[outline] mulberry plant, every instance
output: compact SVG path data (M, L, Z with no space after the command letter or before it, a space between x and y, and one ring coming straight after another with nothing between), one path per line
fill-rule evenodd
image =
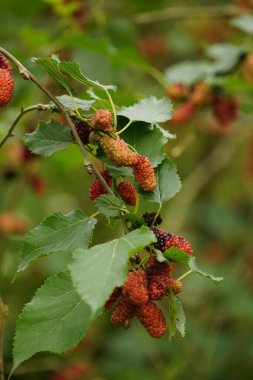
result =
M97 211L88 217L83 210L73 210L66 214L57 212L47 217L24 237L16 278L33 263L49 255L65 252L71 253L72 257L65 270L52 275L36 292L31 302L27 303L17 321L13 350L13 371L23 362L38 352L45 351L61 353L75 346L83 338L91 323L103 312L110 313L111 322L117 327L130 328L132 319L136 318L145 328L151 337L159 338L165 335L172 336L178 331L185 336L183 307L178 296L183 289L182 281L190 272L209 278L218 284L223 278L212 276L200 270L193 255L193 248L186 238L160 228L162 221L161 211L164 203L168 201L180 190L181 184L175 164L167 155L164 147L169 137L161 124L172 118L172 105L168 98L158 99L152 96L140 100L131 106L121 108L113 102L111 93L117 91L114 85L104 85L85 76L77 63L70 61L60 61L58 57L46 58L34 58L33 62L48 74L64 92L61 96L53 96L15 57L0 47L1 106L6 106L12 96L13 88L8 60L14 64L23 78L32 82L49 97L49 104L40 104L23 108L0 143L0 147L6 143L18 121L24 113L36 110L52 112L51 120L41 121L33 132L25 134L24 141L30 151L35 155L50 156L73 145L82 152L83 159L79 166L84 165L84 175L90 179L89 194L83 194L84 199L90 199ZM106 217L111 227L121 224L122 228L117 238L98 245L91 245L97 219L102 215ZM75 80L88 91L83 98L73 97L72 90ZM178 279L172 274L177 264L188 268ZM153 212L140 213L140 202L144 208L152 204ZM166 316L161 306L160 301L168 304ZM104 96L101 108L101 92ZM100 98L95 94L99 90ZM80 184L86 179L80 179Z

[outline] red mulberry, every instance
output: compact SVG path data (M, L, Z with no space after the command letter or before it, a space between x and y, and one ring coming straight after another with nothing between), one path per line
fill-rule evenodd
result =
M97 110L95 115L92 121L92 123L95 129L100 130L109 131L113 129L112 126L113 122L111 112L107 110L99 109L101 110Z
M126 328L128 327L131 320L136 314L136 307L128 301L125 297L121 296L120 295L119 301L111 316L111 322L116 325L120 325Z
M106 194L106 191L102 184L100 182L98 178L95 178L89 189L89 196L90 200L94 200L98 197L104 194ZM102 172L101 173L101 174L107 183L110 188L112 185L112 179L109 175L107 171L106 170Z
M6 69L0 69L0 107L3 107L7 105L11 100L13 95L14 89L14 82L12 76L8 70Z
M193 254L193 250L191 244L183 237L179 235L171 235L165 245L165 250L171 247L176 247L185 252L189 254Z
M130 150L128 146L122 139L116 140L106 135L104 135L101 140L100 144L105 154L110 161L117 166L130 166L136 164L138 160L138 156L134 151Z
M151 336L155 338L159 338L163 335L165 334L166 328L166 322L164 316L162 312L154 303L150 302L148 302L148 303L140 307L137 311L137 315L140 321L147 330Z
M134 187L131 183L127 182L122 182L118 185L117 189L119 193L119 194L123 200L127 205L135 206L136 202L136 191Z
M155 188L157 184L154 170L148 158L144 156L139 155L138 157L138 161L131 167L133 168L134 180L138 183L142 190L147 191L153 191Z
M214 98L212 106L213 106L213 110L214 114L219 122L221 122L221 125L225 126L225 127L229 125L237 118L238 114L239 106L237 98L235 96L227 95L226 96L222 95L221 96L217 96Z
M130 302L135 305L141 305L147 303L149 300L149 298L147 286L147 277L146 273L142 270L138 270L134 272L130 272L126 281L123 286L122 293L129 301Z
M12 69L8 61L5 57L5 56L0 53L0 68L3 69L7 70L11 75L12 73Z
M105 306L105 310L111 309L116 302L120 295L121 295L122 291L122 287L116 287L113 291L108 300L106 301Z
M196 107L192 102L188 101L186 101L178 106L175 110L172 117L171 122L174 125L183 124L191 121L193 118L196 112Z
M171 278L172 265L168 266L165 262L159 262L154 258L153 257L150 261L148 268L147 266L148 288L149 296L150 300L161 300L166 294L168 290L169 283L169 279Z

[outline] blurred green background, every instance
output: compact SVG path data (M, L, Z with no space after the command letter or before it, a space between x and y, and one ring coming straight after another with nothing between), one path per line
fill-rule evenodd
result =
M177 164L183 184L182 191L165 206L162 213L164 221L162 228L185 236L192 242L195 253L202 267L217 275L224 275L224 281L219 287L195 275L184 280L184 289L180 296L186 312L186 338L176 336L170 343L166 337L158 340L152 339L137 322L127 331L111 325L107 314L94 323L87 336L74 350L60 356L45 353L34 357L19 368L12 378L22 380L39 379L60 380L76 379L104 380L138 380L253 379L253 296L253 236L252 232L253 212L253 160L252 91L233 90L240 103L240 115L234 124L226 130L213 131L210 126L208 109L203 111L190 123L172 127L169 122L165 127L178 138L168 143L167 151ZM37 1L12 0L0 2L0 45L7 49L29 68L53 91L59 91L46 75L31 63L30 57L47 56L55 52L63 58L77 60L87 76L105 83L118 85L115 103L127 105L146 95L165 96L166 86L162 73L169 66L186 59L195 60L202 59L207 46L214 43L249 44L253 48L252 37L230 26L230 10L234 7L241 12L252 13L252 1L227 1L105 0L51 0ZM55 255L32 266L12 285L12 278L17 266L23 233L38 224L43 218L56 211L67 212L75 208L82 208L88 215L96 211L86 195L92 178L84 176L81 157L76 146L47 158L33 158L25 164L20 161L23 134L34 129L39 118L48 118L47 114L30 114L23 118L15 134L0 152L0 215L7 212L18 226L19 234L9 232L0 228L0 292L9 309L5 332L4 355L7 373L11 367L11 349L16 319L24 304L30 300L34 292L50 274L63 268L68 258ZM34 84L23 81L15 71L15 95L10 107L0 111L0 138L4 134L20 108L45 100ZM105 220L100 221L95 236L95 243L103 242L120 232L105 229ZM74 365L82 367L83 374L78 377L67 373ZM153 210L152 205L148 204L143 209Z

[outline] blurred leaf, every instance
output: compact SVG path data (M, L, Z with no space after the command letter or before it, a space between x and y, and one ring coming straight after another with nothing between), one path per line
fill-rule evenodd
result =
M253 34L253 16L252 16L248 14L243 14L245 15L241 15L233 19L232 18L231 24L235 27L251 35Z
M139 229L133 231L122 237L103 244L98 245L88 249L79 249L74 252L73 262L71 268L73 282L77 290L81 296L91 307L93 315L102 310L106 301L109 297L115 287L123 284L127 276L128 270L127 264L130 256L139 251L146 246L156 241L154 235L149 228L143 226Z
M85 111L89 110L94 103L96 101L92 100L85 100L78 98L73 97L72 99L69 95L60 95L62 96L58 96L57 98L64 106L65 107L73 111L75 111L77 107L77 109L81 109ZM73 102L72 100L73 98Z
M226 73L226 72L231 70L234 66L236 66L245 52L245 48L244 47L231 44L221 43L219 44L215 44L211 45L206 49L207 55L215 61L213 65L213 71L216 73Z
M186 61L173 65L166 69L165 74L169 82L174 83L180 83L188 85L192 85L201 80L205 78L209 75L213 73L213 69L212 64L207 61Z
M142 121L153 124L155 123L164 122L171 119L172 113L172 105L171 101L167 98L158 99L153 96L151 96L141 100L133 105L128 107L124 107L120 108L117 112L118 115L124 116L133 121Z
M80 297L74 288L71 280L69 272L61 272L48 279L37 291L31 302L26 305L17 322L13 351L13 361L14 359L13 371L23 362L38 352L47 351L58 353L64 352L75 346L83 337L91 322L91 312L90 308Z
M107 218L112 217L119 216L124 206L124 202L119 198L114 195L108 194L104 194L106 195L102 195L95 199L94 204L98 209L98 211L105 215Z
M96 223L96 219L90 218L85 215L79 210L74 210L64 216L62 213L55 213L45 219L36 227L29 232L24 238L22 247L20 263L18 267L18 272L25 270L31 263L49 254L59 252L69 252L77 248L87 248L92 238L92 232Z
M158 167L156 170L157 186L153 192L146 192L139 190L139 191L144 199L150 202L158 203L162 203L167 201L173 197L180 190L181 186L181 182L179 177L177 173L176 165L167 157Z
M193 272L200 275L201 276L208 278L213 281L213 282L217 284L221 282L225 278L221 277L216 277L210 274L208 274L204 272L197 266L196 262L196 258L193 256L191 256L189 262L188 266Z
M187 265L189 264L190 256L190 255L176 247L172 247L174 246L171 247L163 252L163 255L168 259L178 263L182 263Z
M183 338L185 335L185 316L183 308L180 300L178 297L174 296L172 290L170 290L169 293L169 317L170 321L169 328L169 338L170 338L176 334L177 330L178 330Z
M166 154L164 150L164 138L163 134L160 129L155 126L153 128L149 125L145 124L141 122L136 122L131 125L126 131L122 133L122 138L138 152L138 154L148 157L153 167L155 167L160 164L163 160Z
M34 132L25 134L24 139L25 143L33 153L38 155L49 156L58 151L63 150L73 144L73 140L71 136L71 132L70 127L64 125L59 123L55 119L51 119L48 121L39 121L38 126Z

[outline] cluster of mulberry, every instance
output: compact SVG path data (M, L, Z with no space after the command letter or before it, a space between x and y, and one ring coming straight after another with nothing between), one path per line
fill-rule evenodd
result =
M160 262L150 253L149 261L145 267L138 265L137 270L129 272L128 277L124 284L120 287L116 287L105 304L105 310L113 309L111 317L111 323L128 328L133 317L137 317L142 324L147 330L152 337L158 338L165 334L166 330L166 322L162 312L155 302L163 299L171 289L174 295L179 294L182 290L182 285L181 281L172 278L172 271L174 267L174 263L168 260L164 262ZM163 252L169 247L173 246L179 248L188 254L192 254L192 248L189 242L184 238L180 236L168 233L153 226L152 229L157 238L157 243Z
M118 302L117 303L111 315L111 320L113 324L123 326L124 328L128 328L133 317L137 316L140 321L152 337L158 338L165 334L166 328L166 322L162 312L157 305L152 302L149 295L148 284L148 278L147 274L144 270L140 269L134 272L130 272L126 281L121 288L116 288L109 299L105 304L105 308L108 309L108 305L113 306L112 303ZM115 299L115 294L118 297Z
M11 100L13 95L14 89L14 82L12 76L12 70L6 58L1 54L0 55L0 107L3 107L7 105Z
M175 125L183 124L191 121L200 107L208 105L211 107L214 118L222 128L228 126L234 121L235 121L238 115L238 111L239 107L237 99L233 96L223 92L222 88L215 86L210 86L207 82L201 81L192 87L188 87L182 84L172 84L167 90L167 96L175 100L181 101L181 103L176 107L172 118L171 123Z

